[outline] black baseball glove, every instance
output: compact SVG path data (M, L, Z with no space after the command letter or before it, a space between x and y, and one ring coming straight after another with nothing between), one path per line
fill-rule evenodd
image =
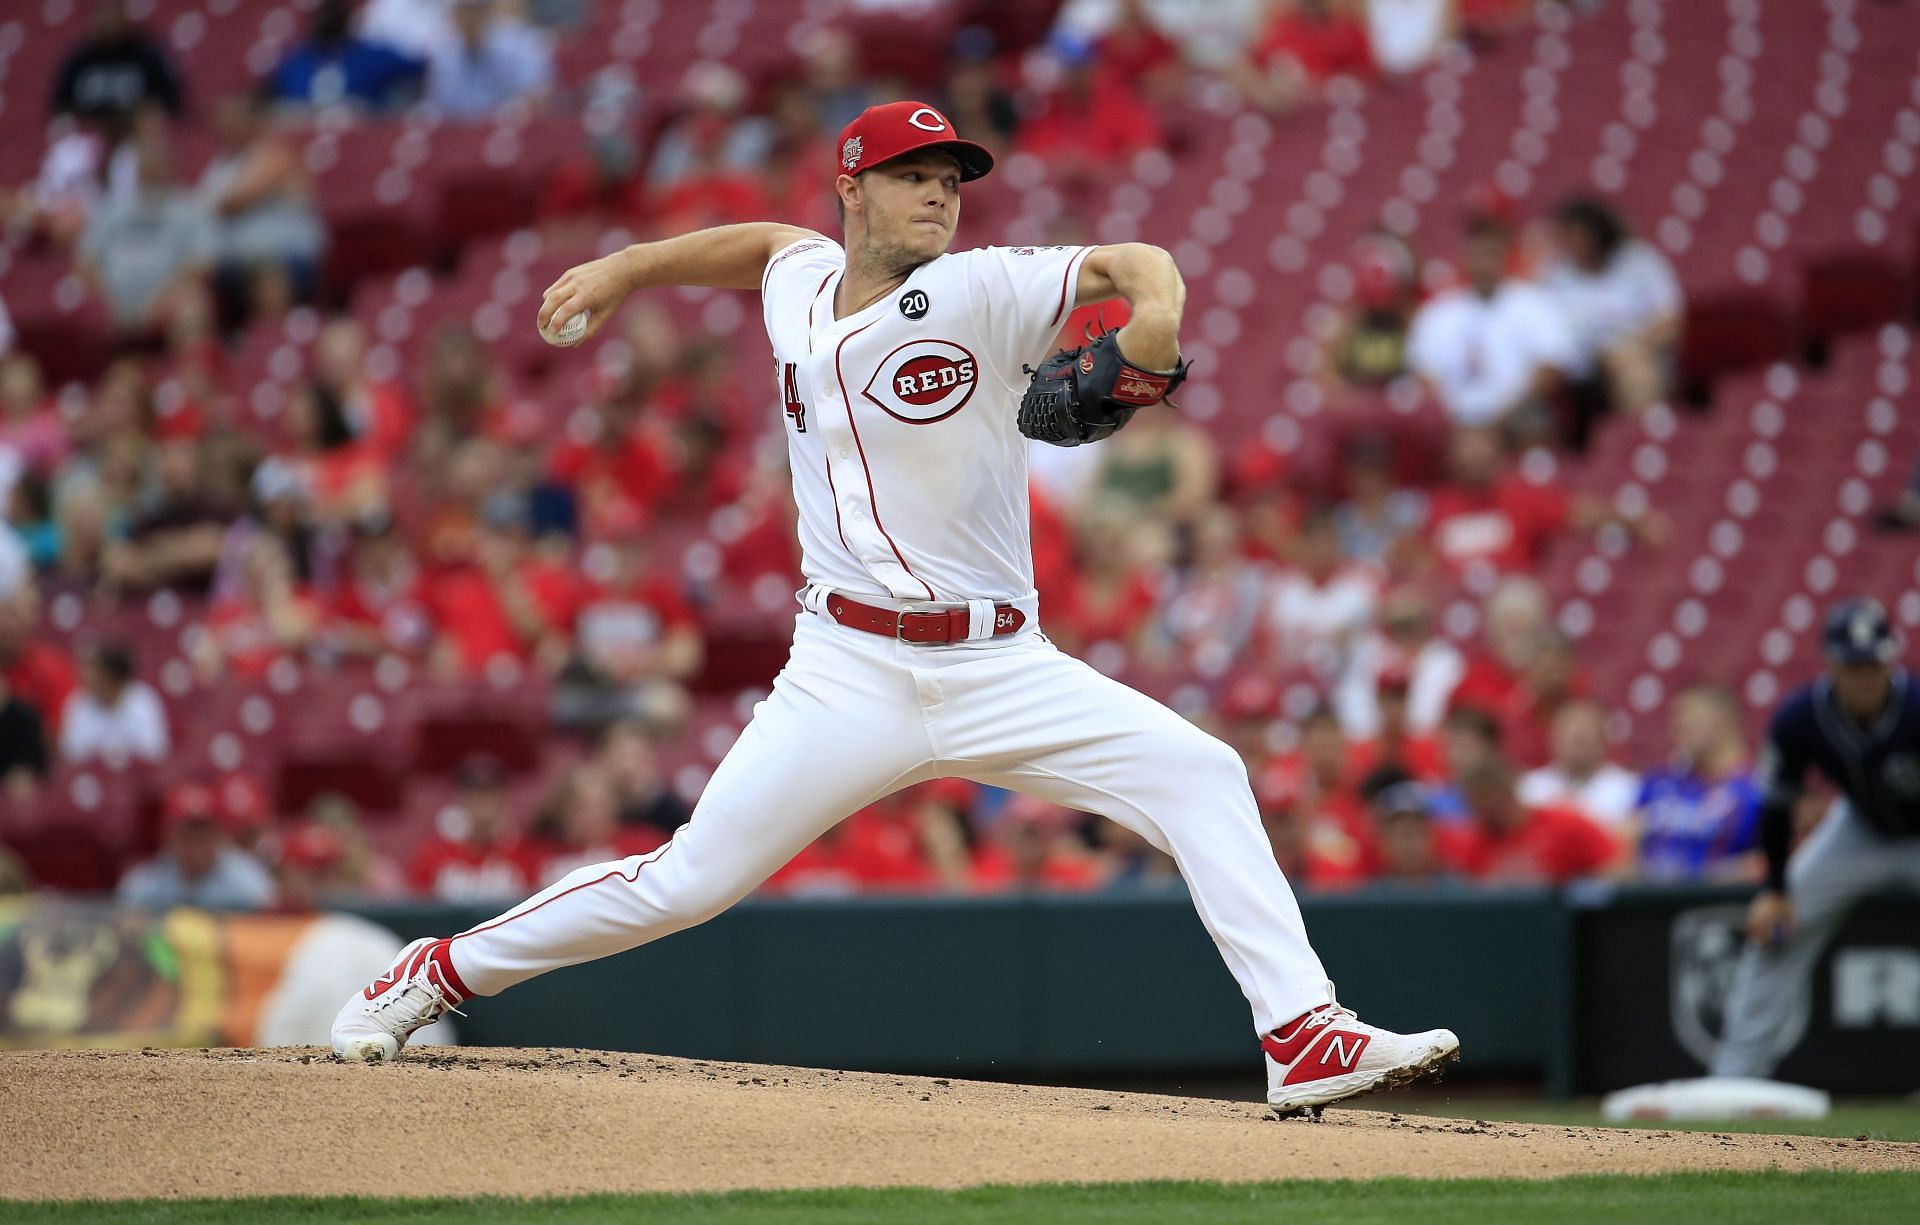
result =
M1032 378L1019 406L1018 427L1026 437L1060 446L1073 446L1104 439L1125 425L1138 409L1161 402L1185 380L1189 364L1183 361L1170 371L1152 371L1130 364L1120 351L1115 331L1093 337L1088 345L1054 354L1036 370L1022 367Z

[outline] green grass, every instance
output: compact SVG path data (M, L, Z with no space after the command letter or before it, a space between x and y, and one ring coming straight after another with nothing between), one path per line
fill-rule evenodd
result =
M1903 1103L1896 1099L1870 1099L1838 1102L1826 1120L1772 1119L1689 1123L1649 1120L1615 1124L1602 1122L1596 1101L1544 1102L1534 1099L1496 1099L1462 1095L1418 1099L1409 1104L1395 1104L1395 1111L1404 1114L1586 1126L1618 1126L1716 1132L1744 1132L1853 1138L1863 1136L1871 1140L1920 1142L1920 1103Z
M490 1199L411 1201L346 1198L12 1205L0 1213L10 1223L86 1221L112 1225L203 1222L224 1225L329 1222L485 1225L514 1222L622 1223L713 1225L921 1225L1164 1225L1181 1222L1372 1225L1553 1225L1630 1219L1636 1225L1806 1225L1806 1221L1912 1221L1920 1210L1920 1171L1909 1173L1719 1173L1646 1177L1592 1176L1540 1181L1507 1180L1319 1182L1299 1181L1236 1185L1184 1182L982 1188L956 1192L909 1189L848 1189L696 1195L612 1195L525 1201Z

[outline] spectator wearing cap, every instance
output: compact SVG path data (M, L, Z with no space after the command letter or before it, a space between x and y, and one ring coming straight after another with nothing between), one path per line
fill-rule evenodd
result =
M436 814L432 834L416 846L406 869L407 884L418 894L447 902L495 901L523 896L535 886L528 852L517 836L510 810L505 773L494 759L476 756L462 763L455 775L453 800Z
M1501 729L1498 720L1486 711L1474 706L1458 706L1447 714L1440 732L1445 769L1443 780L1432 787L1426 798L1428 812L1435 820L1451 824L1463 822L1470 816L1459 781L1479 770L1481 764L1501 758Z
M1551 761L1522 775L1517 788L1521 801L1532 806L1554 805L1572 808L1630 843L1630 824L1642 789L1639 775L1607 759L1606 710L1599 702L1587 697L1573 697L1563 702L1553 716L1550 734Z
M131 22L124 0L95 0L93 20L88 36L69 51L57 70L51 104L52 112L100 123L116 133L129 123L134 113L145 107L157 107L176 117L183 111L184 101L179 75L161 45Z
M1400 885L1429 885L1453 876L1440 847L1451 835L1451 831L1432 822L1428 812L1426 787L1409 775L1390 765L1372 772L1361 784L1362 795L1368 801L1379 837L1380 865L1377 880Z
M653 733L642 720L624 720L609 727L601 739L596 760L605 771L615 791L621 825L647 828L667 838L691 817L691 809L670 784L660 766Z
M1395 481L1392 444L1388 439L1377 435L1355 438L1346 448L1345 497L1334 507L1333 516L1341 555L1351 562L1367 564L1389 573L1406 573L1418 559L1420 535L1426 516L1426 498L1421 490L1400 487Z
M212 788L222 821L235 847L265 861L267 857L262 854L263 846L270 843L275 821L273 806L265 790L255 776L243 772L231 772L217 779Z
M1551 422L1546 402L1567 375L1579 370L1579 354L1571 328L1558 302L1533 284L1508 275L1514 244L1511 229L1501 220L1479 215L1470 222L1466 244L1466 283L1431 297L1414 315L1407 350L1408 367L1426 383L1455 424L1479 426L1512 425L1531 438L1545 438Z
M1353 303L1344 309L1322 351L1321 384L1334 393L1380 390L1407 372L1407 346L1413 314L1418 305L1418 279L1416 255L1403 237L1388 232L1374 232L1357 239L1348 258L1354 286Z
M1612 835L1574 810L1550 805L1528 806L1516 795L1513 774L1504 760L1494 757L1480 762L1460 776L1460 788L1470 819L1455 829L1447 853L1453 867L1481 883L1516 884L1563 884L1570 880L1612 872L1621 864L1623 847Z
M535 104L543 100L553 81L552 48L546 34L492 0L453 0L450 10L452 37L439 42L427 55L426 100L451 118L467 120L489 118L513 103Z
M1255 792L1263 827L1277 863L1297 890L1316 892L1353 888L1365 881L1378 863L1363 856L1349 829L1337 819L1316 810L1315 804L1297 789L1294 779L1268 770L1256 781Z
M128 870L121 880L116 894L123 904L157 911L184 906L212 909L259 910L272 904L277 889L271 873L257 859L234 846L222 821L219 803L211 790L198 784L183 784L167 794L163 810L163 844L159 855Z
M1425 541L1432 558L1449 571L1483 581L1486 576L1528 572L1540 566L1552 544L1570 532L1592 532L1611 525L1622 527L1647 544L1659 545L1665 538L1665 519L1653 510L1622 511L1585 494L1570 494L1555 486L1530 479L1515 466L1507 437L1492 425L1456 426L1449 444L1450 478L1431 492Z
M80 267L105 304L117 331L127 338L150 338L164 333L174 314L205 295L216 248L213 221L202 201L178 185L170 154L161 137L148 136L135 143L136 182L133 191L109 201L89 219L77 251Z
M80 686L67 697L61 721L60 757L71 764L98 761L114 764L136 761L155 763L165 760L171 748L165 707L152 687L136 677L133 654L125 643L109 642L97 646L84 658Z
M1273 579L1262 631L1266 638L1266 655L1279 669L1305 668L1324 686L1330 686L1349 669L1356 643L1372 624L1380 596L1379 571L1347 561L1342 555L1337 521L1331 507L1309 508L1298 529L1287 565Z
M276 886L275 909L290 913L307 913L320 909L329 901L356 893L347 870L344 844L335 830L306 820L290 828L281 840L274 868Z
M269 73L264 85L276 102L289 107L348 107L374 112L394 111L419 95L426 63L390 46L358 36L352 31L352 0L318 0L306 40L292 47Z
M1695 684L1677 695L1669 713L1675 758L1667 765L1649 772L1642 784L1635 807L1634 825L1639 841L1639 872L1644 878L1659 881L1700 880L1755 880L1760 873L1759 818L1762 794L1741 729L1742 709L1736 695L1718 684Z
M1541 288L1555 300L1572 329L1576 358L1571 373L1575 379L1596 383L1595 392L1606 406L1635 414L1666 398L1674 353L1679 337L1684 301L1680 283L1669 261L1652 245L1634 237L1616 210L1594 197L1577 196L1560 203L1549 227L1553 255L1541 271Z

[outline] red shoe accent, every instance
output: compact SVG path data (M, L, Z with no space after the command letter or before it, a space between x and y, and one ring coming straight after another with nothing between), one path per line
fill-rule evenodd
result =
M439 939L418 949L410 956L398 962L363 990L364 999L373 1000L424 970L438 978L451 1003L458 1005L470 996L450 962L449 939Z
M1320 1009L1314 1009L1264 1036L1261 1040L1262 1049L1278 1063L1291 1065L1311 1043L1317 1032L1307 1027Z
M1352 1072L1371 1039L1367 1034L1329 1027L1323 1030L1319 1040L1311 1045L1282 1081L1284 1085L1300 1084Z

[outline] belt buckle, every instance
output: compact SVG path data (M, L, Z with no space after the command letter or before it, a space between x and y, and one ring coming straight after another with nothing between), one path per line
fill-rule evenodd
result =
M907 611L903 609L895 609L895 620L894 636L897 642L908 642L904 635Z

